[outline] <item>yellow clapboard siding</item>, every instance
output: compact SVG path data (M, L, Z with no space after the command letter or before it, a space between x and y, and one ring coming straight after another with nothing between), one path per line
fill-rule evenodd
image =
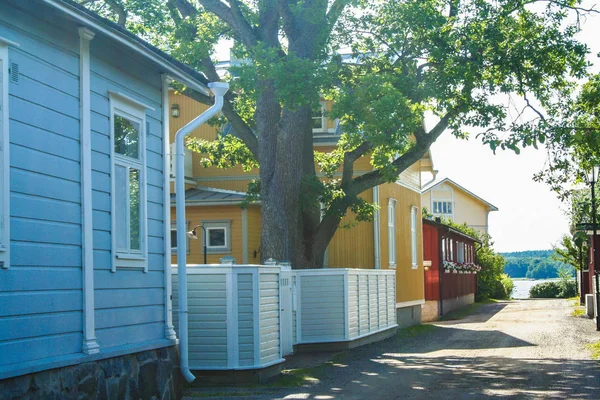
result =
M188 206L186 209L186 218L189 223L190 230L196 225L200 225L204 221L222 221L226 220L231 221L231 254L208 254L207 259L209 264L215 263L218 264L221 258L227 256L231 256L236 259L237 264L242 262L242 235L241 212L240 206ZM188 264L203 264L203 246L202 229L198 227L197 234L200 239L196 240L190 239L189 253L186 260ZM171 221L175 225L175 208L171 207ZM176 254L172 253L172 263L176 263L177 259Z
M355 268L374 269L374 230L372 222L356 222L354 213L350 212L342 220L340 226L348 223L357 223L350 228L339 228L331 241L328 250L328 263L330 268ZM372 202L372 190L362 193L360 197L369 202Z
M261 211L260 206L248 206L248 250L249 254L248 256L248 260L250 264L256 264L260 263L261 224ZM256 257L254 257L254 253L256 250Z
M241 192L247 192L249 180L213 180L209 181L199 181L197 185L204 187L209 187L219 189L231 190Z
M388 215L387 208L389 198L396 199L396 260L396 271L397 303L424 299L424 284L422 238L422 221L420 208L421 202L420 193L397 184L383 184L379 188L380 210L380 229L381 269L389 269ZM418 265L417 269L412 269L411 249L410 212L413 206L418 207L417 218L417 253Z

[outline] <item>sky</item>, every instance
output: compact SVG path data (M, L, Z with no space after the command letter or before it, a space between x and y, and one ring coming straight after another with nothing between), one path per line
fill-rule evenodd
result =
M561 236L569 232L568 221L564 214L565 205L561 203L545 184L532 181L533 175L543 169L546 161L546 155L543 149L537 150L530 148L524 149L519 156L511 151L497 151L496 155L486 146L474 138L467 140L458 139L445 131L431 148L435 169L439 170L438 179L448 177L497 207L499 211L490 213L489 224L489 232L495 244L494 248L501 252L549 249L560 240ZM578 38L592 49L588 59L594 64L593 71L600 72L600 59L596 56L600 51L600 14L587 19L584 23L582 33ZM600 10L600 1L586 1L583 5L590 6L597 3Z

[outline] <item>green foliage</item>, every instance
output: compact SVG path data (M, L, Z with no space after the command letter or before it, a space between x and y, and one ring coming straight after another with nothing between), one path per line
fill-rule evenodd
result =
M571 272L571 277L574 273L574 268L558 259L559 255L553 250L540 250L538 251L527 251L502 253L506 261L504 272L513 278L521 278L525 277L533 279L542 279L555 278L559 277L559 271L563 268Z
M575 281L567 279L562 279L558 281L552 281L540 283L534 286L530 290L530 298L569 298L577 295L577 289Z
M514 283L512 279L506 274L502 274L501 278L501 282L504 288L506 295L507 296L503 298L510 298L514 288Z
M191 150L205 155L200 161L201 165L205 167L232 168L237 165L241 165L245 171L249 171L253 168L258 168L258 163L252 154L240 139L230 135L220 137L213 141L206 140L193 137L187 140L187 147Z

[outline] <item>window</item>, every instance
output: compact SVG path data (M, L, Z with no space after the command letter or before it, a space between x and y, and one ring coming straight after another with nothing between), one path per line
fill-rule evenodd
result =
M396 240L395 221L396 199L389 199L388 204L388 233L389 255L389 268L396 268Z
M207 254L227 254L231 253L231 220L225 221L206 221L202 224L206 231L206 238Z
M447 253L446 248L447 244L447 240L445 238L443 239L442 240L442 259L443 261L447 260Z
M418 246L417 233L417 225L418 207L411 207L410 223L411 233L411 256L412 268L418 268L418 257L417 250Z
M171 250L174 254L177 250L177 238L176 221L171 221L171 232L170 230L171 238ZM188 255L190 252L190 241L189 237L186 236L186 251ZM186 231L189 231L190 227L189 226L189 221L186 221Z
M147 272L146 217L145 142L145 110L140 105L124 96L111 93L110 99L111 111L112 171L113 248L114 258L113 272L117 267L128 268L142 268Z
M465 244L461 242L457 242L457 262L460 263L464 263L465 261Z
M436 214L449 214L447 215L453 214L453 202L451 201L433 201L433 213Z
M452 261L456 261L454 257L454 241L455 240L451 239L449 241L449 260Z
M313 131L327 131L327 119L325 116L325 103L321 101L320 105L320 109L316 110L313 110L312 115L312 125Z
M10 261L10 228L9 187L10 177L9 150L9 103L8 99L9 79L8 46L0 39L0 268L8 268Z

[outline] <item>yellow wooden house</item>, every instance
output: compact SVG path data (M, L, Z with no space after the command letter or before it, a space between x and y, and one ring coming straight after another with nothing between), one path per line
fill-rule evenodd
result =
M473 193L449 178L445 178L440 180L432 182L424 187L422 193L422 205L431 213L436 217L446 218L460 224L464 223L482 233L487 234L489 229L489 216L490 212L498 211L497 207Z
M397 182L381 185L363 193L363 198L378 205L379 209L373 222L360 222L349 228L339 228L328 248L325 259L325 267L332 268L395 269L398 325L405 326L421 322L421 307L424 302L424 287L421 208L422 172L433 173L433 165L429 152L422 159L403 172ZM202 264L204 259L203 250L204 239L202 235L206 234L207 263L218 263L221 258L227 256L233 257L237 263L260 263L261 204L254 204L242 210L241 204L250 181L259 178L259 170L244 172L241 167L229 169L205 168L200 165L200 154L190 152L186 157L186 221L190 229L200 225L196 231L200 240L190 240L189 247L188 264ZM172 112L170 121L171 143L178 129L205 110L207 106L181 94L171 91L169 97ZM314 134L314 146L326 153L334 148L339 132L338 123L325 117L323 113L316 113L313 118ZM217 132L215 128L205 124L190 135L212 141L216 138ZM368 159L364 158L355 162L355 174L360 175L373 169ZM171 213L173 232L175 225L175 209L173 200ZM350 212L341 225L355 220ZM174 232L172 238L173 247L177 248ZM329 104L322 102L323 112ZM177 263L174 251L172 263Z

